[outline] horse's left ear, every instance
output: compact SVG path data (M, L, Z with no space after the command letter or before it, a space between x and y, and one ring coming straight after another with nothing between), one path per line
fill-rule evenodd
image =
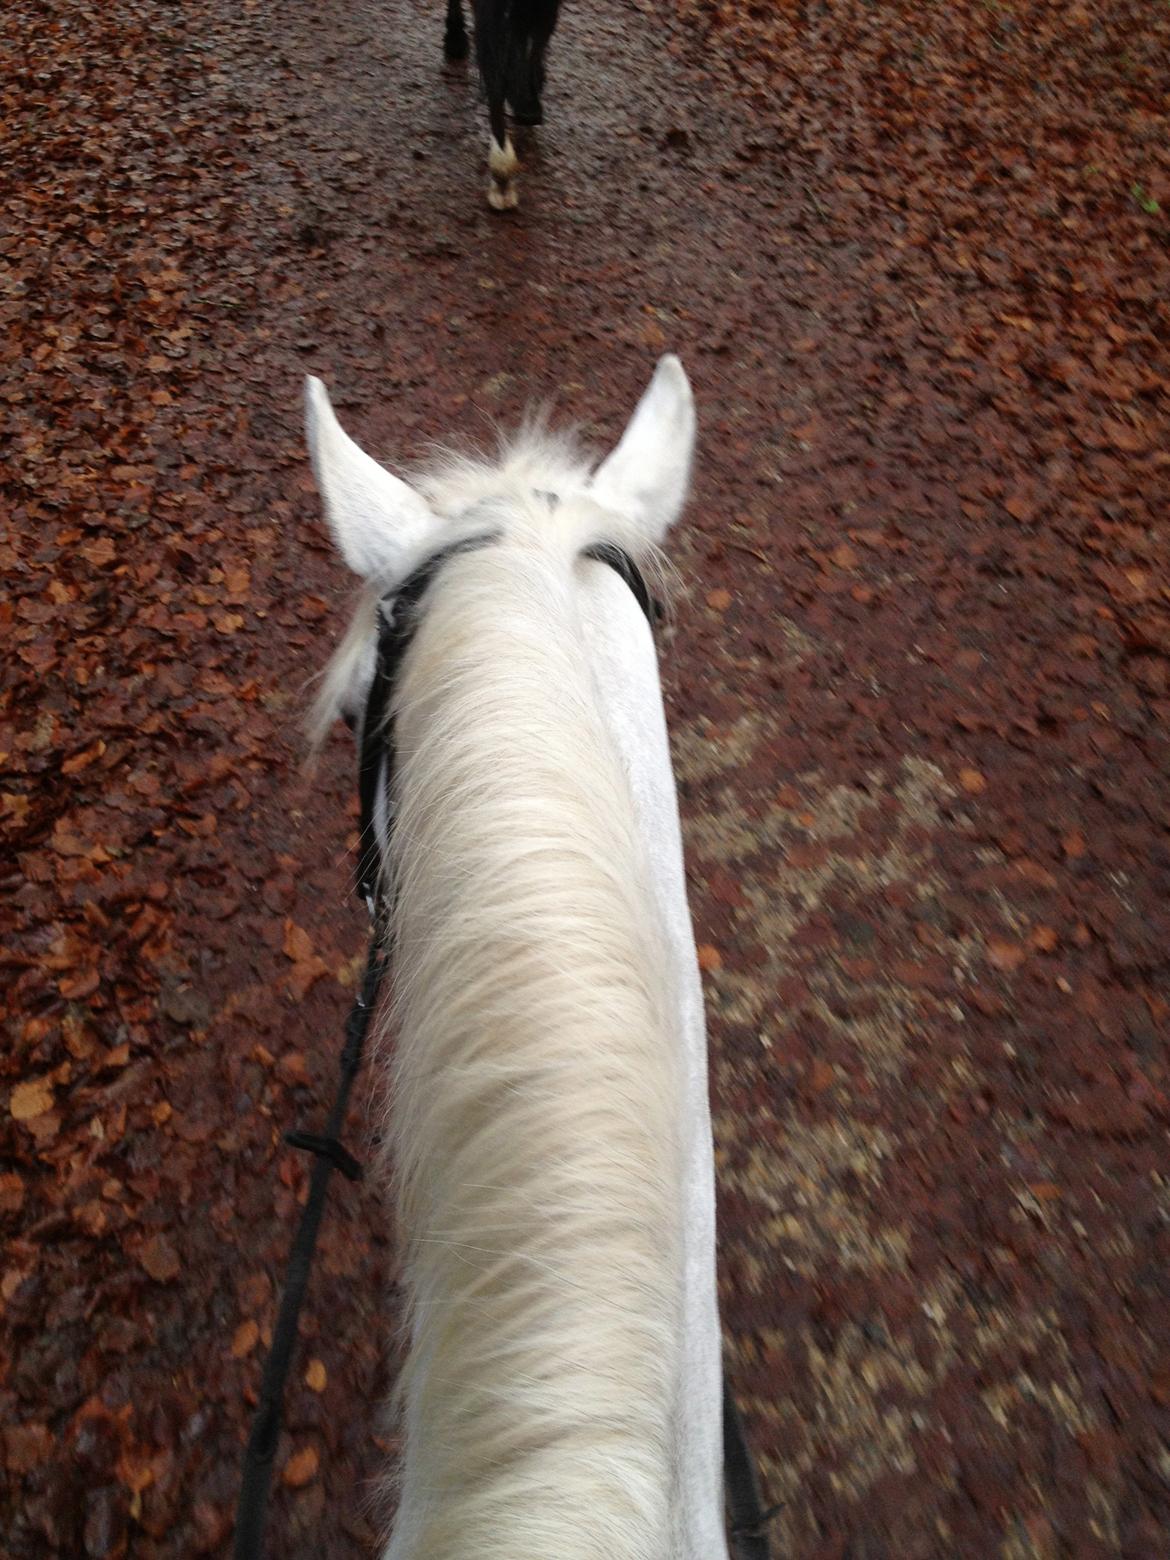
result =
M633 521L643 543L659 544L679 514L686 498L695 439L696 420L692 393L685 371L676 355L663 356L617 447L598 468L591 485L598 501Z
M408 572L439 525L420 496L408 485L388 472L367 454L340 427L322 381L307 376L305 391L306 434L315 478L325 506L330 528L347 564L362 578L392 584Z

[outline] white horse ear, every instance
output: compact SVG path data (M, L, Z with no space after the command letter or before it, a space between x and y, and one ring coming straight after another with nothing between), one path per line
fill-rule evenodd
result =
M306 434L313 470L333 535L348 566L362 578L390 582L401 578L438 524L421 497L407 484L389 473L367 454L340 428L323 382L310 376L305 381Z
M617 447L600 465L591 484L598 501L633 520L643 541L659 544L681 511L686 498L695 439L696 422L692 392L685 371L676 355L663 356Z

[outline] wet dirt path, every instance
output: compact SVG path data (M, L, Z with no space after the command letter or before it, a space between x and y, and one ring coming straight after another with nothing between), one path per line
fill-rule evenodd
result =
M4 1529L13 1556L222 1553L240 1456L304 1168L279 1138L324 1099L365 929L346 893L355 822L349 746L338 737L311 778L300 771L305 690L344 622L349 586L325 541L300 436L301 375L322 375L350 432L388 462L422 458L431 439L478 437L549 396L601 443L615 438L660 352L679 351L694 382L702 432L694 498L672 549L682 588L661 648L711 1022L728 1357L778 1516L776 1552L805 1557L1155 1555L1167 1521L1167 1004L1166 603L1155 515L1164 486L1165 381L1156 373L1164 312L1142 289L1164 251L1131 211L1115 274L1092 284L1110 360L1080 351L979 241L980 207L923 237L926 180L890 200L877 99L852 92L826 12L814 14L783 83L718 38L704 60L695 23L641 3L568 7L553 48L545 128L528 141L518 215L495 218L481 199L484 118L469 75L442 67L432 5L137 6L15 7L1 35L23 97L9 165L17 223L4 241L10 602L5 811L15 849L4 1217ZM280 1460L274 1553L369 1555L377 1526L372 1482L395 1451L376 1411L393 1370L393 1239L370 1190L333 1196Z

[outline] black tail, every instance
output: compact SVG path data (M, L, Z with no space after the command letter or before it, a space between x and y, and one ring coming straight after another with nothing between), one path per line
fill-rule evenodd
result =
M448 61L460 61L467 58L469 51L469 42L463 15L462 0L448 0L444 41L444 54Z

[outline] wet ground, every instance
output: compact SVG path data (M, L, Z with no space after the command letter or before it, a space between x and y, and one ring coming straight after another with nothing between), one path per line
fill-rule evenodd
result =
M306 690L345 619L349 586L324 537L300 433L301 375L322 374L350 431L387 460L419 459L432 439L479 437L550 395L600 442L614 439L660 352L678 350L696 388L702 438L693 500L671 550L682 584L661 651L711 1028L727 1357L774 1502L776 1552L803 1558L1159 1556L1170 1544L1170 1223L1167 473L1167 53L1170 13L1145 7L722 6L689 0L568 5L552 54L546 125L523 145L522 211L502 220L482 200L484 120L470 76L441 66L439 8L429 5L15 4L0 19L3 168L4 633L5 1004L0 1383L4 1553L169 1556L224 1552L247 1425L305 1168L279 1134L319 1116L365 931L347 891L356 824L349 745L339 737L311 776L302 769ZM376 1410L393 1369L394 1241L374 1192L341 1185L332 1196L281 1453L273 1553L354 1558L374 1552L376 1479L395 1447Z

